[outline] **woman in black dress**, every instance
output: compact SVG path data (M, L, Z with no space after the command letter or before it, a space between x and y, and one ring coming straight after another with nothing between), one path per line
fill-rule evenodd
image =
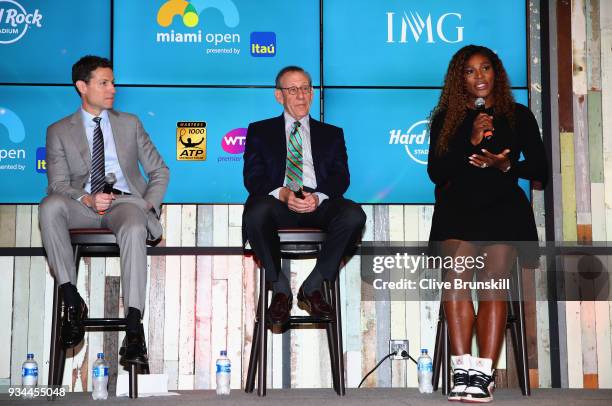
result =
M469 45L459 50L451 59L439 101L432 113L430 128L430 147L427 172L435 185L435 203L430 240L438 255L453 258L454 268L446 273L445 280L451 282L452 288L444 291L443 304L449 330L454 387L449 394L449 400L461 400L465 402L491 402L493 385L493 368L498 358L503 340L507 315L507 291L503 281L510 277L510 271L518 256L522 267L536 267L538 262L537 232L531 205L517 182L519 178L530 179L533 187L542 187L547 179L546 157L537 122L528 108L514 101L507 75L499 57L487 47ZM498 285L478 290L479 304L477 317L471 299L471 286L459 283L472 280L475 272L477 281L499 281ZM471 356L471 341L475 325L479 352L479 357Z

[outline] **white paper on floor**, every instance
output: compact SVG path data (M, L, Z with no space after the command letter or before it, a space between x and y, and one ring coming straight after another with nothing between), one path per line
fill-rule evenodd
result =
M179 395L178 393L168 392L167 386L168 378L166 374L138 374L138 397L163 396ZM122 374L117 377L116 396L119 397L125 397L129 396L129 374Z

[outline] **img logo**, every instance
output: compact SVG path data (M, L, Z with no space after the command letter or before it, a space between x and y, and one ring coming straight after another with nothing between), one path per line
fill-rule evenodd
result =
M410 11L410 16L404 11L403 16L400 17L401 23L401 29L399 35L399 43L407 43L407 33L409 28L415 42L419 42L424 33L426 34L426 43L431 44L436 42L435 37L445 43L458 43L463 41L464 37L463 33L464 27L458 25L462 19L462 15L458 13L446 13L434 18L432 23L432 14L427 14L425 19L417 12ZM395 24L396 18L394 12L387 12L387 43L396 43L396 34ZM452 38L448 36L452 34Z
M428 120L422 120L411 125L408 129L406 133L402 133L401 129L394 129L389 131L390 136L389 141L389 145L403 145L407 154L411 159L420 164L427 165L429 146Z
M245 149L246 142L246 138L247 128L237 128L230 131L222 138L221 145L223 150L228 153L233 154L243 154Z
M9 44L14 43L21 39L30 27L42 28L41 22L43 17L40 13L39 9L35 9L33 13L28 13L24 7L16 1L12 0L0 0L0 44Z
M256 57L274 57L276 54L276 34L273 32L252 32L250 36L250 50L251 56Z

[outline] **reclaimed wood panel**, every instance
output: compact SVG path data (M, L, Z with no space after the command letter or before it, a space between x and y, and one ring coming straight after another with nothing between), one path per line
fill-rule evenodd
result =
M14 286L14 257L0 257L0 279L7 282L0 284L0 319L6 321L6 325L0 330L0 379L8 379L12 376L11 361L12 338L13 308L13 296L15 291ZM23 272L19 268L17 272ZM0 205L0 210L3 208Z

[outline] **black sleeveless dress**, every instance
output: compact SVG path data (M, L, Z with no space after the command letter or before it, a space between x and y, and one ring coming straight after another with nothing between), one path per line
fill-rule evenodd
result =
M427 172L435 185L435 203L430 236L430 245L449 239L454 239L477 242L484 245L501 242L512 243L517 246L521 265L527 267L537 267L539 257L537 246L538 237L533 212L529 201L523 190L518 185L518 178L541 181L544 185L547 180L547 167L545 151L536 119L527 107L516 103L513 129L504 117L495 116L493 109L487 109L486 113L494 116L494 136L475 146L470 143L472 127L478 111L468 110L466 117L449 143L449 151L442 156L436 155L435 148L443 123L445 112L438 113L432 120L430 135L430 147ZM481 153L482 148L496 154L510 148L511 170L505 173L496 168L479 168L469 164L469 155Z

